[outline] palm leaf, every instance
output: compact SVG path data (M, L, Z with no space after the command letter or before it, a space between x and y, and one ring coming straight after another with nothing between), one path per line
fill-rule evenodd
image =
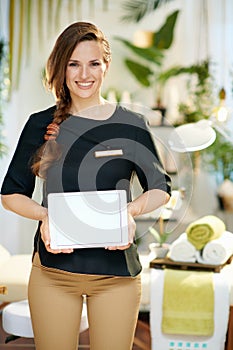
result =
M171 68L158 74L157 76L157 80L161 83L163 84L169 79L172 77L174 77L183 74L191 74L191 70L190 67L187 67L175 66Z
M154 46L157 48L162 50L167 49L170 47L173 41L173 38L174 30L178 14L179 14L179 10L178 10L174 12L169 16L168 16L165 22L161 28L160 29L160 30L155 33L154 34Z
M39 42L42 46L43 40L43 0L37 0L37 13L38 29L38 36Z
M125 63L127 67L131 72L140 84L141 84L146 87L149 87L151 84L150 80L150 76L153 75L153 71L152 71L147 67L129 59L125 59Z
M60 14L61 10L62 0L57 0L56 4L55 13L55 18L56 28L59 28L60 26Z
M53 20L52 16L53 12L53 0L47 0L47 13L48 29L50 35L52 32L52 28Z
M161 62L164 56L162 52L154 47L145 48L141 48L132 44L131 42L125 39L119 37L115 37L115 39L120 41L121 42L128 48L133 52L142 58L151 62L157 65L161 65Z
M31 12L32 6L32 0L27 0L27 7L26 16L27 16L26 20L27 24L26 22L27 31L26 29L27 41L27 48L26 46L27 53L26 55L27 61L28 64L29 54L30 56L30 51L31 33L31 20L32 16Z
M10 89L9 94L11 95L12 86L13 70L13 59L14 37L14 31L15 13L15 0L10 0L9 15L9 78L11 83L10 85Z
M108 11L108 0L102 0L102 10L105 11L103 12Z
M121 17L121 20L125 22L138 22L144 17L161 6L172 0L130 0L124 3L123 3L122 7L123 11L125 11L126 14Z
M19 40L18 44L17 63L18 67L16 73L15 87L17 88L19 84L20 74L20 68L22 63L23 47L24 29L24 25L25 19L24 21L25 13L25 4L26 6L25 0L21 0L20 9L20 16L19 29L18 40ZM14 86L14 81L13 84Z

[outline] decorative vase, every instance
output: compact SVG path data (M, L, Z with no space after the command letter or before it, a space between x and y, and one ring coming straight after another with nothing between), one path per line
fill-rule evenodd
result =
M162 244L156 243L151 243L149 246L151 252L154 254L155 258L165 258L169 250L169 245L165 243L161 245Z

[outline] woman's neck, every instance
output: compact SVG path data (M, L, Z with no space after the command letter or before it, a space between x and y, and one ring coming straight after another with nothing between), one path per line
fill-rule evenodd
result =
M104 99L101 96L94 100L92 99L91 101L87 99L73 100L72 101L70 111L70 113L74 115L78 115L84 112L85 114L85 111L91 109L95 107L105 105L103 104L109 103Z
M99 120L105 120L109 118L114 112L116 108L116 105L108 102L107 100L102 99L101 103L93 105L88 104L88 106L81 106L82 108L81 107L80 109L80 104L76 110L74 105L71 105L70 113L74 116Z

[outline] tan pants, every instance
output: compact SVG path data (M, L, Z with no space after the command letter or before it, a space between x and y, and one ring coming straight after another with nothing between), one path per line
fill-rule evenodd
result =
M31 313L36 349L39 350L77 350L78 344L79 329L82 311L83 297L85 294L87 306L89 324L90 346L90 350L128 350L132 349L135 329L137 321L141 292L141 285L140 276L134 277L117 277L98 275L85 275L66 272L41 266L38 254L36 254L34 260L29 283L29 302Z

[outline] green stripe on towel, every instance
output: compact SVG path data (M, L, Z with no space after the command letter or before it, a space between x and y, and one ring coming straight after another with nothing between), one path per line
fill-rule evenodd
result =
M198 335L199 336L211 336L214 331L214 297L213 274L212 272L183 271L170 269L164 269L164 284L163 301L162 332L168 334Z

